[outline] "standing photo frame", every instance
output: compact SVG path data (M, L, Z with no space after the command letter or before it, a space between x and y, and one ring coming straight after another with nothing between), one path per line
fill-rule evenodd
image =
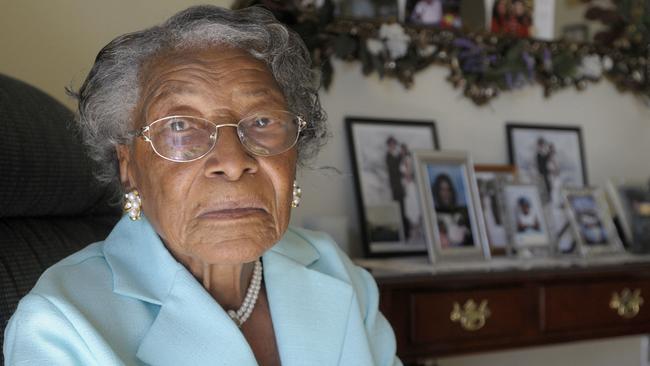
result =
M547 222L542 201L539 192L538 186L533 184L506 184L503 189L503 196L506 203L507 218L509 221L511 229L511 234L509 242L512 247L512 251L520 255L526 252L543 251L547 255L551 253L553 249L553 237Z
M650 184L646 182L615 179L610 179L607 183L607 191L610 199L620 227L622 236L628 250L634 253L650 253Z
M422 202L427 238L427 244L429 256L432 263L447 260L490 259L490 254L484 224L480 214L481 210L480 201L472 160L467 152L438 152L430 150L417 150L415 154L416 174Z
M620 240L610 212L604 190L591 187L585 188L563 188L562 193L570 223L576 239L580 253L585 256L623 252L623 247Z
M425 255L427 250L423 213L416 180L413 151L417 149L438 150L438 137L435 121L392 120L357 117L347 117L345 121L352 164L364 252L365 256L370 257L417 255Z
M562 187L583 187L588 185L586 163L581 128L577 126L561 126L534 124L507 123L506 127L508 142L509 162L517 167L521 182L538 185L543 203L548 214L550 227L555 238L559 252L567 254L574 252L577 248L565 209L561 193Z
M485 223L486 233L490 249L492 255L502 255L506 254L509 242L509 233L510 231L509 222L506 218L506 207L502 192L504 184L512 184L517 182L517 171L515 165L475 165L475 173L482 211L482 217Z

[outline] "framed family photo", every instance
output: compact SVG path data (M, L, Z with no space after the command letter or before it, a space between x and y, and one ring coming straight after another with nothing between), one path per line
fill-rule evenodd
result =
M424 220L425 224L428 250L431 262L456 258L490 258L490 252L487 244L484 223L480 215L480 201L472 162L468 154L464 152L437 152L429 150L416 150L415 155L417 180L423 202Z
M586 255L620 252L623 248L616 230L608 205L604 191L600 189L589 188L567 188L563 189L563 196L566 206L568 216L581 254Z
M533 0L486 0L486 7L489 11L488 30L493 33L500 34L505 34L515 36L521 38L527 38L533 36L534 32L535 4Z
M574 253L576 245L564 207L561 191L562 187L583 187L587 185L587 174L582 135L580 127L522 124L508 123L506 127L507 131L510 164L516 165L522 183L537 184L544 205L549 215L549 225L557 242L558 248L561 253Z
M444 28L460 28L464 25L461 16L461 0L406 0L405 17L405 23L420 26L426 26Z
M506 254L509 238L509 223L506 217L506 207L503 198L503 187L507 184L514 184L517 180L517 176L516 167L512 165L475 165L475 173L482 211L482 217L485 223L486 233L490 249L492 255Z
M415 176L414 150L419 149L433 150L438 149L438 141L435 123L431 121L388 120L356 117L349 117L345 120L352 162L361 226L361 232L365 256L388 256L425 254L427 250L423 215L420 197Z
M553 238L548 226L544 212L544 209L537 186L529 184L507 184L503 190L504 199L506 204L506 215L512 229L509 242L512 246L513 251L519 253L527 249L537 249L541 248L549 253L552 251Z

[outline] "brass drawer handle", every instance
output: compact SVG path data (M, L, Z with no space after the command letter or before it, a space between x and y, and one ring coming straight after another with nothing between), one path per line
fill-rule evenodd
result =
M615 292L613 293L609 304L610 308L616 311L618 315L624 318L629 319L633 318L640 312L640 308L644 302L640 289L636 289L633 291L625 287L620 294Z
M454 302L452 311L450 315L450 320L453 322L459 322L462 328L468 331L476 331L484 327L487 319L491 314L487 300L482 300L479 306L478 304L471 299L466 301L462 309L461 308L458 302Z

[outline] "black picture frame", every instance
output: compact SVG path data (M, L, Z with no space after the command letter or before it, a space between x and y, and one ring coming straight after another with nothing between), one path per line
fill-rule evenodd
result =
M426 255L427 250L421 203L415 172L413 150L418 149L438 150L440 148L435 120L416 120L388 119L350 116L345 118L346 129L349 149L351 157L361 237L363 244L363 252L365 257L380 257ZM419 230L417 224L413 231L410 219L406 218L405 200L406 194L402 195L401 201L394 199L397 185L395 159L390 159L393 174L389 173L388 163L389 147L389 140L391 136L397 143L407 145L406 151L410 152L408 159L399 158L399 166L409 161L412 168L406 175L412 174L412 180L408 181L407 188L403 186L405 179L403 173L399 173L403 191L409 191L410 212L419 211ZM418 209L413 209L415 201Z
M517 167L520 180L525 183L537 184L540 188L542 199L549 213L550 225L554 234L558 252L565 254L575 254L577 247L564 207L564 202L560 191L564 187L582 188L588 186L587 162L585 158L585 150L581 126L522 123L507 122L506 127L509 162ZM544 158L538 154L543 139L549 148L556 145L561 147L553 147L553 161L549 152ZM547 166L540 169L540 163ZM553 174L550 166L555 166Z
M535 131L542 133L546 131L551 132L571 132L575 133L579 144L578 149L581 162L582 185L587 186L588 182L587 167L584 150L584 143L582 135L582 130L580 126L548 125L543 124L521 123L514 123L508 122L506 125L507 136L508 140L508 150L509 164L516 166L520 175L522 174L522 167L516 164L515 149L515 141L513 141L514 132L519 129Z

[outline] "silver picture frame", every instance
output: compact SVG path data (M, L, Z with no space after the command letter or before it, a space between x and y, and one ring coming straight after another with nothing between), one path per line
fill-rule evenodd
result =
M491 255L484 224L481 214L480 200L472 160L468 152L417 150L413 153L415 157L416 175L423 209L429 258L432 263L450 260L477 260L490 259ZM441 194L442 189L450 193Z
M579 253L586 256L615 253L620 253L624 250L609 209L605 193L602 189L592 187L576 188L567 188L562 188L562 195L567 215L578 246Z
M479 195L481 201L482 215L485 224L486 234L492 257L508 254L510 236L509 234L511 230L509 220L506 219L506 207L503 197L503 185L518 182L516 167L512 165L476 164L474 167Z
M552 254L555 244L554 238L548 223L548 219L540 194L538 185L534 184L525 184L516 183L503 185L503 198L505 202L507 212L506 217L509 221L511 251L520 255L524 253L544 251L544 255Z

